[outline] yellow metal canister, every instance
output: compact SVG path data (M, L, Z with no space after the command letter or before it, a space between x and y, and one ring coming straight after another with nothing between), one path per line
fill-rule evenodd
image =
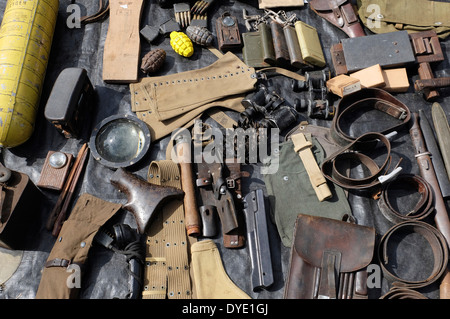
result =
M50 52L58 12L59 0L8 0L0 28L0 147L6 148L18 146L28 140L33 132L36 116Z

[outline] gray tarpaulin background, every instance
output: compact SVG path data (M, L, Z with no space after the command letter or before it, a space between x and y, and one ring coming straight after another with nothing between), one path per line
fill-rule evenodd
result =
M34 134L24 145L3 151L4 164L11 169L28 174L33 181L37 183L48 150L60 150L76 155L84 139L65 139L43 116L44 107L54 82L61 71L68 67L80 67L86 69L96 92L96 102L90 113L93 126L111 114L125 114L131 112L129 86L107 84L102 81L102 57L109 19L70 30L66 26L68 0L61 0L54 39ZM45 221L58 197L57 193L42 189L45 200L34 212L40 216L41 223L34 224L34 231L30 233L20 266L11 278L0 288L0 298L13 298L30 299L35 297L41 276L41 271L55 240L45 228ZM274 223L269 226L275 281L271 288L256 293L252 291L250 278L251 264L248 248L230 250L223 247L221 238L216 238L225 268L230 278L242 289L253 298L279 299L283 297L286 275L289 264L290 250L281 244ZM83 280L81 298L98 299L124 298L128 292L127 282L129 275L126 271L127 264L124 257L100 247L94 247L90 253L86 275ZM80 181L74 201L83 193L89 193L109 201L125 203L126 199L108 181L114 171L99 164L90 156L84 173ZM141 56L155 48L163 48L167 53L167 60L158 75L170 74L199 68L212 64L217 58L209 51L196 46L194 55L190 58L184 58L176 54L170 46L168 38L159 38L152 46L142 40ZM317 28L328 65L332 69L330 46L347 37L344 33L319 17L306 5L300 9L286 8L288 12L295 12L299 19ZM357 195L350 195L349 200L358 223L375 227L378 240L391 226L380 213L373 199ZM215 35L215 19L227 10L239 18L240 32L246 32L242 15L243 7L251 14L262 14L255 1L222 1L216 0L208 12L208 26ZM397 252L399 268L413 277L427 276L432 266L432 256L427 249L423 258L413 257L408 253L409 249L419 242L408 242ZM419 174L408 130L404 130L393 143L393 163L403 156L402 166L406 173ZM142 11L141 27L148 25L158 26L173 16L173 9L161 9L154 0L146 0ZM165 151L169 136L152 144L149 152L142 162L132 168L132 172L145 178L150 161L165 159ZM405 94L396 94L397 98L403 102L413 111L423 110L431 122L431 103L424 100L423 95L414 92L413 85ZM295 95L291 90L289 79L277 75L268 82L292 105ZM436 76L450 76L449 56L450 44L448 39L440 42L446 58L444 62L432 64ZM263 180L254 167L243 167L253 173L251 178L244 179L244 192L265 186ZM97 11L98 2L91 0L77 0L84 14L91 14ZM438 100L450 117L450 89L440 89L441 96ZM388 291L387 282L383 279L382 288L370 289L369 298L377 298ZM431 298L439 298L438 285L433 285L421 291ZM134 220L128 212L122 212L116 218L135 227ZM330 121L308 119L305 113L300 118L322 126L330 126ZM417 74L416 68L408 69L411 84ZM4 12L6 0L0 0L0 12ZM374 121L367 121L366 125L374 125ZM368 47L359 52L364 55ZM84 132L89 138L90 132Z

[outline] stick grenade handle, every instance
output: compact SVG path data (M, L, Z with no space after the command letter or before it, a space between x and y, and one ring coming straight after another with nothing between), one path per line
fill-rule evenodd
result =
M191 152L191 142L181 135L176 140L176 144L175 144L178 161L180 168L182 189L185 193L184 199L185 221L188 236L197 236L201 235L201 221L196 200L196 195L194 181L195 181L193 172Z
M412 119L413 123L410 132L411 137L416 153L416 158L419 168L421 176L429 183L433 191L435 199L435 221L437 229L442 233L446 240L448 247L450 244L450 222L444 200L442 196L435 171L431 159L430 154L427 149L420 127L419 120L419 114L415 112ZM447 266L447 270L443 276L440 287L440 299L450 299L450 274Z

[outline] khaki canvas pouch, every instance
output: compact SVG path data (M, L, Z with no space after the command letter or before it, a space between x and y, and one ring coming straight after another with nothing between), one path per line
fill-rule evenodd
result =
M71 213L69 217L64 223L46 262L42 275L36 296L36 299L73 299L78 298L80 287L71 284L70 279L76 268L71 269L70 265L79 265L82 272L83 265L86 261L94 238L101 226L107 221L121 208L121 204L111 203L86 193L81 195Z
M442 40L450 34L450 3L438 1L418 0L397 0L393 1L385 0L358 0L358 10L359 16L365 26L375 33L385 33L403 30L410 32L417 32L429 30L434 30Z
M195 242L191 247L192 263L193 272L195 279L195 286L197 299L252 299L232 281L227 274L223 266L221 257L218 249L215 243L211 240L207 239L202 241Z

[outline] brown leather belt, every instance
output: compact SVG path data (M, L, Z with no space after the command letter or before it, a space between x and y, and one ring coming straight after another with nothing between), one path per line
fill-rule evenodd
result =
M390 160L391 145L387 137L380 133L373 132L362 135L353 142L325 159L321 168L323 174L328 180L346 189L354 189L363 190L372 189L377 187L381 187L382 184L400 173L401 167L396 168L388 175L386 175ZM344 170L347 169L350 162L358 162L367 168L370 172L369 176L361 178L354 178L348 177ZM375 148L379 141L386 147L386 157L383 164L379 167L375 161L367 154Z
M399 130L408 123L411 118L411 114L409 108L403 103L387 92L383 90L375 88L366 88L343 97L336 108L335 115L332 122L331 131L331 136L339 145L344 146L353 142L355 138L343 132L341 125L345 123L348 124L348 116L362 108L372 108L387 114L402 122L379 132L384 135Z
M431 214L434 210L433 193L430 185L420 176L408 174L399 175L395 180L388 182L382 191L379 198L378 205L382 214L390 221L395 224L405 221L416 220L423 220ZM389 193L396 189L407 189L412 186L420 195L420 199L416 204L407 214L397 211L392 205L389 199Z
M414 290L406 288L398 288L396 287L392 289L387 293L379 298L380 299L428 299L427 297L420 293Z
M448 260L448 247L444 236L434 227L427 223L420 221L408 221L397 224L387 231L385 235L381 238L379 246L378 255L383 273L386 279L391 282L393 287L399 287L413 289L421 288L427 286L441 278L446 271ZM434 258L434 263L432 272L425 280L411 280L403 279L391 273L388 269L389 262L387 252L391 237L395 234L400 234L398 233L404 234L413 233L417 233L423 236L428 242L433 252Z

